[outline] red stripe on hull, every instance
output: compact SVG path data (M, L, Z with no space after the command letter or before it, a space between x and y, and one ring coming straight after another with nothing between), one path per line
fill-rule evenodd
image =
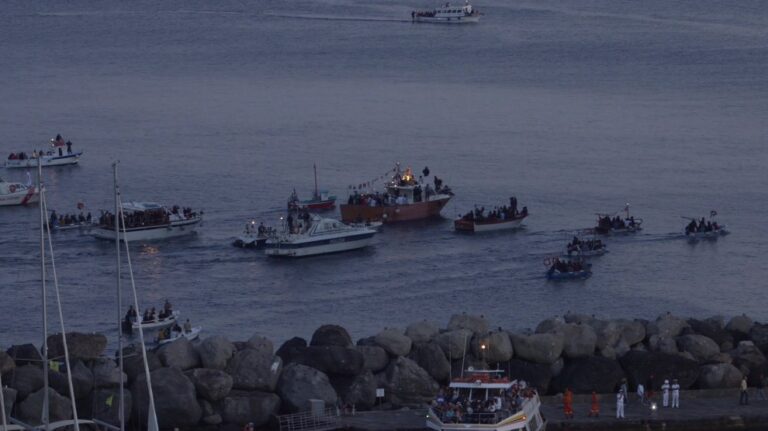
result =
M437 216L439 216L442 209L450 199L450 197L442 199L405 205L382 206L372 207L365 205L354 205L344 204L340 205L342 221L346 223L353 223L360 220L367 221L381 221L385 223L390 223L419 220Z

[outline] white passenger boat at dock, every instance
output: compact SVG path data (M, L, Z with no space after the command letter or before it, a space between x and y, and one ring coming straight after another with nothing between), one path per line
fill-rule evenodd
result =
M364 248L370 244L377 230L366 227L351 227L335 219L323 218L316 215L309 215L302 220L288 223L283 232L267 240L265 246L265 254L274 257L303 257L341 252Z
M411 11L412 22L437 23L456 24L475 23L479 22L480 14L467 0L463 6L456 6L446 3L441 7L430 10Z
M148 241L165 239L193 234L197 226L202 220L202 213L194 212L190 209L184 209L174 206L171 210L155 202L124 202L121 208L125 216L126 224L125 229L119 229L120 240L135 241ZM114 215L108 212L101 215L98 225L91 230L92 235L97 238L111 240L115 240Z
M8 182L0 178L0 206L26 205L32 203L38 202L39 196L39 190L34 186L27 186L23 184L15 182Z
M77 164L83 153L82 151L76 152L72 151L72 143L69 141L65 142L61 135L57 135L55 139L51 139L50 148L46 152L34 150L29 154L25 152L11 153L5 163L5 168L32 168L38 166L38 158L40 163L41 167L46 167L70 165Z
M463 376L452 379L449 388L452 393L439 395L428 411L426 419L426 427L435 431L544 431L547 425L540 412L541 401L536 390L527 386L524 382L503 377L503 370L474 370L470 368Z

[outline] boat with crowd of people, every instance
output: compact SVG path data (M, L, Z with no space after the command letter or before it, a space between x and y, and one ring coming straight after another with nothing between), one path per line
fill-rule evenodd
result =
M556 257L554 258L545 258L544 263L548 268L546 275L547 279L554 281L569 280L576 280L589 278L592 274L591 268L592 264L584 261L583 259L561 259Z
M563 256L568 258L575 257L583 257L581 258L600 256L608 252L606 244L601 240L597 238L588 239L584 239L574 236L572 240L567 245Z
M448 2L441 6L430 10L415 10L411 12L412 22L437 23L456 24L473 23L479 22L480 17L480 13L470 4L469 0L466 0L463 6L452 5Z
M304 212L300 212L295 216L291 213L284 221L283 231L266 240L265 247L265 254L274 257L302 257L350 251L366 247L370 244L377 231L367 227L352 227L334 219L326 218Z
M715 211L711 211L709 221L702 217L698 220L694 218L690 218L690 222L686 226L684 230L685 235L689 240L710 239L715 239L729 233L726 225L719 223L713 219L717 214Z
M263 222L262 222L257 225L255 220L250 220L245 226L243 233L236 237L233 243L234 246L242 248L246 248L263 249L267 240L268 239L276 235L276 231L274 228L265 226Z
M132 202L122 203L122 209L125 219L125 226L120 226L119 233L119 239L125 241L144 241L165 239L193 234L196 228L202 221L203 213L194 211L190 208L182 208L175 206L169 209L157 203L151 202ZM95 227L91 229L91 233L95 238L115 240L115 215L107 211L101 214Z
M9 182L0 178L0 206L6 206L25 205L38 202L39 196L39 190L33 185L26 185L16 182Z
M434 186L427 181L430 171L426 166L422 172L423 176L416 179L410 167L402 171L399 162L394 169L390 171L391 177L386 181L383 192L375 192L357 189L350 195L346 204L340 205L342 221L346 223L355 223L376 222L391 223L418 220L439 216L442 209L454 195L451 190L438 176L433 176L433 182Z
M426 416L426 427L435 431L512 431L516 430L527 431L544 431L547 424L540 411L541 403L537 390L521 380L512 380L504 375L504 370L475 370L471 367L460 376L452 378L448 388L441 389L432 403Z
M617 214L598 214L598 225L593 229L595 233L606 235L619 235L639 232L642 228L643 220L630 215L629 210L629 204L626 204L625 208L623 209L624 217Z
M22 152L11 153L5 162L5 168L32 168L38 166L38 160L42 167L70 165L77 164L83 153L82 151L76 152L72 150L72 142L64 140L61 135L57 135L54 139L51 139L49 150L34 150L29 154Z
M454 220L454 229L459 232L485 232L514 229L520 227L523 221L528 215L528 210L526 206L518 211L516 197L511 197L509 206L505 205L500 207L495 207L487 213L484 207L477 207Z

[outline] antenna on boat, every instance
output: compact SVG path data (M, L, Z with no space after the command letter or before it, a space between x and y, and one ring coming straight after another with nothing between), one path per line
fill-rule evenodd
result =
M314 194L316 199L319 197L318 186L317 170L316 163L313 164L314 174Z
M2 424L3 428L3 430L7 430L8 428L6 415L5 410L5 402L4 398L2 378L1 373L0 374L0 414L1 420L0 424Z
M37 158L38 172L38 184L40 223L40 243L41 265L41 281L42 305L43 343L41 349L41 357L43 361L43 376L44 384L43 388L44 392L43 408L41 420L46 431L50 429L49 424L49 394L48 390L49 384L48 370L47 321L47 297L46 282L45 259L45 230L44 225L46 216L44 212L42 197L42 169L41 158ZM2 406L3 410L6 407Z
M467 345L467 335L465 334L464 338L464 342L463 347L464 345L464 350L462 358L461 376L463 379L464 375L464 368L466 355Z
M120 431L124 431L125 427L124 412L124 379L123 375L124 363L124 358L122 344L122 307L121 274L121 259L119 237L119 221L117 217L119 213L119 192L117 176L117 169L119 161L115 161L112 165L113 171L115 210L115 221L114 225L115 229L116 265L117 312L118 328L118 359L120 372L119 389L119 396L118 419L120 426Z

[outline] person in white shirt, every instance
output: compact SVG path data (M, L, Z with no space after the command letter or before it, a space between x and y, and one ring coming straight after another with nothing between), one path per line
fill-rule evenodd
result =
M680 388L680 384L679 384L677 379L674 379L672 385L671 384L672 394L672 408L679 408Z
M644 387L642 383L638 383L636 391L638 398L642 405L646 404L645 403L645 392Z
M669 405L669 393L670 387L669 380L665 379L663 384L661 387L663 396L662 397L662 403L663 407L668 407Z
M617 392L616 413L616 418L624 418L624 395L622 391Z

